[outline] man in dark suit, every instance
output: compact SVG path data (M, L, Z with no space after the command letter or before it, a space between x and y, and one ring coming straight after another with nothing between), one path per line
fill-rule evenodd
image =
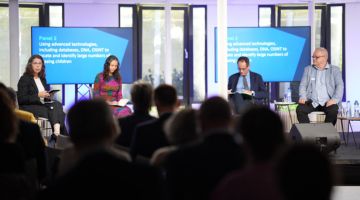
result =
M131 100L133 104L134 112L132 115L122 118L118 118L118 122L121 129L121 133L116 140L116 143L121 146L129 148L131 143L131 140L134 134L135 127L139 124L147 121L155 119L155 118L148 114L151 108L153 93L153 87L148 83L138 81L133 84L130 92L131 94Z
M131 155L134 161L137 155L140 155L149 158L152 156L153 152L159 148L169 145L164 132L163 127L167 119L168 119L178 106L178 102L176 90L173 86L164 84L157 87L154 92L154 99L159 115L159 119L154 120L141 124L136 127L134 136L132 140L130 151Z
M250 71L250 65L248 57L239 57L237 62L238 66L239 73L236 73L230 76L228 82L228 87L229 99L231 103L234 108L234 112L237 114L241 114L246 108L250 107L253 103L258 104L262 104L263 100L267 97L267 92L261 75L257 73Z
M242 147L237 144L230 129L232 119L230 106L226 100L220 97L213 97L206 100L201 106L199 112L199 118L201 129L201 135L202 139L201 143L186 147L181 148L170 154L165 162L167 181L166 185L169 199L178 200L202 200L209 199L211 193L219 181L228 173L236 169L239 169L244 166L245 158Z

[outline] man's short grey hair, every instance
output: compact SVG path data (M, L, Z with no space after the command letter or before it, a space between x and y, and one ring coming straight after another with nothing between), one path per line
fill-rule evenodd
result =
M328 58L328 52L326 48L322 47L319 47L315 49L315 51L319 51L320 52L327 58Z

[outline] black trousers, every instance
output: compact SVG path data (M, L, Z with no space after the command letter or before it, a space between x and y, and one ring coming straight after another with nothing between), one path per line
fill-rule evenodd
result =
M254 100L252 100L244 99L242 95L238 93L233 94L229 95L228 99L231 106L234 114L241 115L243 114L249 109L253 106L254 106Z
M296 110L298 121L301 123L310 123L310 121L308 117L308 114L314 111L321 111L325 112L326 117L325 118L325 122L331 123L334 125L336 124L338 111L339 108L337 104L332 105L328 107L319 105L315 108L311 105L313 104L299 104Z
M59 123L60 123L60 130L61 134L66 135L68 135L68 133L65 126L65 113L63 112L63 108L61 103L55 100L51 103L32 105L20 105L20 109L33 113L36 117L40 117L47 118L50 122L53 129L54 124Z

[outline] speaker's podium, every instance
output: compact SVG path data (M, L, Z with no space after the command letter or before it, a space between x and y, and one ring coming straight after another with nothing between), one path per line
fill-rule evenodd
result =
M320 150L327 153L334 151L340 146L340 137L335 127L330 123L301 123L297 124L293 124L293 125L290 131L290 137L296 142L304 142L313 144L319 146Z

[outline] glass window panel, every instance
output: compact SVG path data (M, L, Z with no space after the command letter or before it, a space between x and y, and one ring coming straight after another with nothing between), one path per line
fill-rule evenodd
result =
M143 10L142 13L142 59L142 78L150 82L155 86L159 85L160 83L164 83L163 71L164 61L165 60L161 59L164 52L164 46L163 41L165 41L164 18L164 10Z
M281 26L308 26L308 10L306 9L282 9L281 11L281 15L280 22ZM315 12L315 40L315 47L320 47L321 37L321 16L322 10L320 9L316 9Z
M193 8L193 87L193 100L196 102L205 100L205 84L206 86L205 79L205 67L206 69L205 62L206 57L205 53L206 27L206 12L205 8ZM198 81L203 80L205 81Z
M332 6L330 11L331 15L330 22L331 20L331 63L341 68L342 70L342 64L343 66L342 60L343 54L342 56L343 48L343 20L343 7L341 6Z
M0 64L1 62L0 69L0 81L7 85L10 85L10 67L9 40L9 8L7 7L0 7L0 36L1 46L4 48L0 48Z
M152 83L155 87L160 84L164 83L165 51L165 10L156 10L144 9L142 13L142 75L143 79ZM178 91L178 94L181 98L183 94L183 68L184 46L184 10L171 10L171 25L172 67L172 82Z
M39 26L39 8L25 8L23 7L19 9L20 19L20 73L21 75L24 71L27 63L28 58L31 56L31 26Z
M260 7L259 10L259 26L262 27L270 27L271 25L271 8L267 7Z
M309 22L308 21L308 10L306 9L282 9L280 15L280 22L281 26L308 26ZM297 101L299 97L298 90L299 86L299 82L281 82L283 83L279 83L279 96L282 98L289 88L291 89L293 101ZM322 10L320 9L315 9L315 47L320 47L321 37L321 16Z
M19 10L20 30L19 28L20 34L20 74L22 74L25 68L27 61L31 54L31 26L39 26L39 8L30 8L20 7ZM0 66L0 81L1 81L8 85L10 84L10 70L9 39L9 11L8 7L0 7L0 40L5 48L1 48L0 53L0 61L3 65Z
M63 25L63 6L59 5L50 5L49 8L49 26L54 27L62 27Z
M172 10L171 13L171 37L172 45L171 43L172 49L172 68L173 66L172 73L172 80L173 86L175 86L177 90L180 97L183 96L183 83L184 77L183 79L184 73L183 74L184 62L184 11L182 10Z
M120 7L120 27L133 27L133 7L127 7L124 6Z

